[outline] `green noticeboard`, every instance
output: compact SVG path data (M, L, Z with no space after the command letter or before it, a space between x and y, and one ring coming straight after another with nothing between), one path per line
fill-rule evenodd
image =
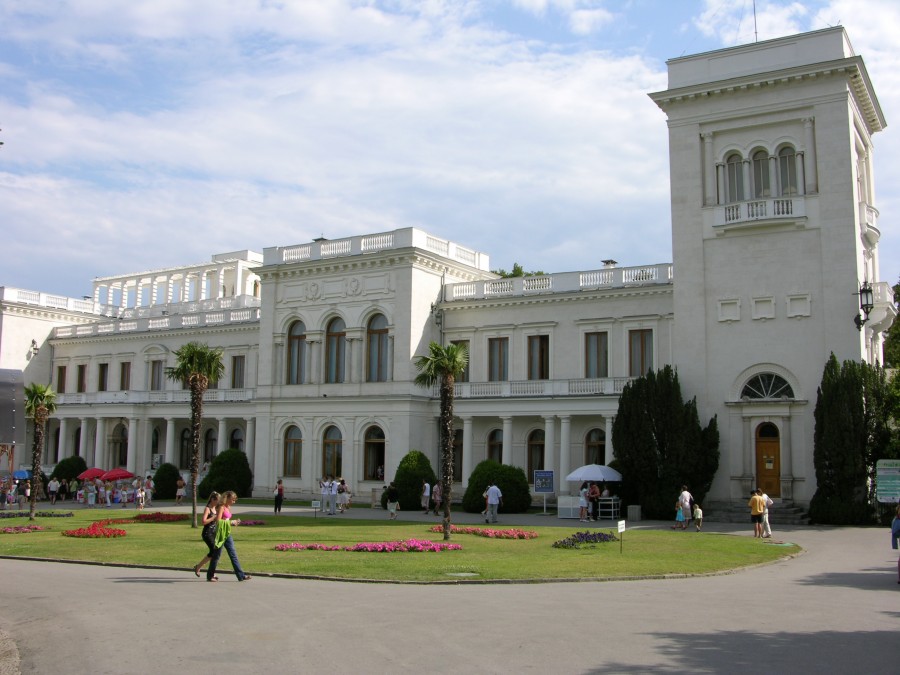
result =
M896 503L900 502L900 460L886 459L884 460L879 460L876 465L876 493L878 502L887 503Z

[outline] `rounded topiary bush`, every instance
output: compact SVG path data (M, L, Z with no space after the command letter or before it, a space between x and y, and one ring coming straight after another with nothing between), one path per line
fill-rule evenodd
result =
M213 459L208 473L198 486L198 496L205 501L212 490L221 493L229 490L233 491L240 497L250 497L253 477L246 454L242 451L237 449L229 449L219 454Z
M51 478L55 477L59 480L64 479L68 481L75 479L88 468L84 459L79 456L72 456L59 461L51 474Z
M393 482L398 490L399 496L400 509L411 511L421 508L421 495L424 481L428 481L431 486L437 481L436 476L428 458L418 450L411 450L399 463ZM386 491L382 495L381 502L382 508L386 508Z
M154 499L174 499L176 490L176 483L180 475L178 468L174 465L170 463L163 463L157 470L153 478L155 488Z
M531 505L531 495L526 475L523 469L507 465L503 465L491 460L485 460L478 464L470 475L467 488L463 498L463 509L470 513L479 513L484 510L485 506L484 492L492 481L498 486L503 496L503 502L498 511L505 513L525 513Z

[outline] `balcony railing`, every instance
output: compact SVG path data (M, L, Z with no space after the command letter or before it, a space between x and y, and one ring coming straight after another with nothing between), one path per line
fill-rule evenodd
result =
M106 392L72 393L58 394L56 400L59 405L110 404L186 403L190 402L190 390L160 390L158 391L128 391ZM208 389L204 395L204 403L253 401L255 397L255 388L240 388L238 389Z
M609 268L580 272L571 272L470 282L446 284L444 288L444 302L510 296L524 296L557 293L587 291L608 288L630 287L661 284L671 284L674 276L673 265L669 263L635 267Z
M264 249L264 265L275 265L372 253L380 251L414 247L433 252L446 258L452 259L484 271L490 270L488 256L450 241L439 238L414 228L404 228L389 232L331 240L322 240L298 245L283 247L272 247Z
M7 302L16 302L54 309L71 311L92 314L98 313L92 300L79 299L63 296L10 287L0 287L0 299Z
M806 218L805 198L801 196L794 197L781 197L748 201L715 206L714 227L725 227L769 221L775 223L781 221L794 221Z
M454 396L461 399L480 398L505 398L563 396L619 395L627 383L635 379L630 377L618 377L614 378L594 378L551 380L536 380L489 382L477 382L455 383ZM440 396L439 385L435 385L432 396L436 398Z
M200 312L189 314L178 314L166 316L141 316L141 310L134 310L124 313L122 317L85 325L57 327L52 335L56 338L91 337L102 335L173 330L203 326L215 326L259 322L260 307L245 307L231 310ZM125 314L138 315L138 318L127 318Z

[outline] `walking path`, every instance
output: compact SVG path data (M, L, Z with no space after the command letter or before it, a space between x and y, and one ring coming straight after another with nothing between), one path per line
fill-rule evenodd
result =
M896 553L890 549L887 528L776 528L776 537L801 545L806 552L796 558L720 576L660 580L465 586L433 586L328 582L257 577L241 585L228 574L217 584L205 584L188 572L0 560L4 590L0 607L0 630L16 641L22 673L113 674L176 672L195 674L333 672L358 673L619 673L623 672L702 673L897 673L900 656L900 601ZM559 525L570 529L585 524L543 515L507 515L500 520L507 526ZM749 526L705 522L704 530L752 536ZM356 508L344 517L386 518L384 511ZM270 513L269 508L237 505L239 513ZM628 526L667 529L670 523L646 521ZM435 516L404 512L403 519L439 521ZM11 664L0 639L0 673ZM478 522L477 515L454 514L455 522ZM190 510L157 503L154 509ZM288 505L284 513L303 511Z

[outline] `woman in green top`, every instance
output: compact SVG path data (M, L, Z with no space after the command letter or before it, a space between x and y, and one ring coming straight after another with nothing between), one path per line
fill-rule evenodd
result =
M234 543L231 535L232 527L240 523L239 519L232 520L232 514L229 508L237 502L236 492L228 491L221 496L217 510L217 526L215 544L215 549L207 570L207 581L216 581L215 572L223 547L229 555L235 574L240 582L251 579L250 575L244 573L241 567L234 547Z

